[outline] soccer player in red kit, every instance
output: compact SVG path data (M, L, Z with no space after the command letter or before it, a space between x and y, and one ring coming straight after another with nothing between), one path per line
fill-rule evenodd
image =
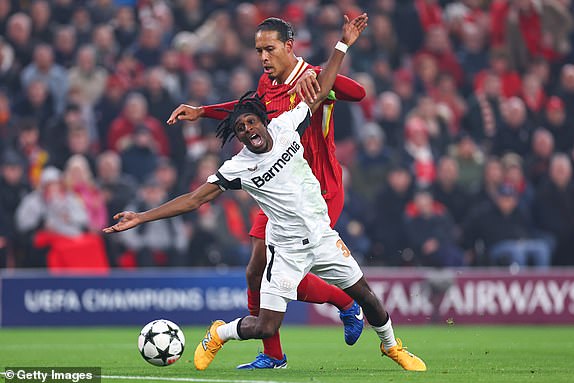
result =
M280 18L268 18L258 25L255 39L255 43L264 71L259 81L257 93L262 96L268 111L275 111L269 114L270 118L292 109L299 103L301 97L314 98L319 89L315 77L321 68L311 66L293 53L294 33L290 24ZM329 98L317 110L312 116L311 124L301 139L304 149L304 156L320 184L322 194L327 204L332 227L334 226L343 208L344 200L341 168L335 156L335 147L333 131L333 108L336 99L351 101L360 101L366 93L361 85L346 77L338 75ZM341 318L345 326L345 342L351 346L358 340L363 328L363 314L359 306L348 295L338 288L327 283L313 274L307 274L298 287L297 300L314 303L331 303L339 309ZM265 228L268 218L260 211L250 231L253 245L253 252L246 271L248 290L248 306L250 314L257 316L259 311L259 292L261 281L266 265ZM180 120L195 120L201 117L224 119L229 114L221 109L231 110L237 101L227 103L198 107L182 104L173 111L167 122L171 125ZM287 367L286 357L283 353L278 332L274 336L263 340L265 350L252 362L238 366L239 369L279 368Z

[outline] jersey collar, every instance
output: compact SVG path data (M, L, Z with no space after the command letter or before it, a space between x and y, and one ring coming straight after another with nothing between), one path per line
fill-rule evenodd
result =
M297 57L297 64L289 75L284 84L290 86L294 85L301 75L309 66L309 64L304 61L301 57ZM273 79L273 85L277 85L277 81Z

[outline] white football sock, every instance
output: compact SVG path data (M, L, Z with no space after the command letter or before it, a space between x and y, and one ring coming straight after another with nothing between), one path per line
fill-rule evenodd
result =
M372 327L375 331L379 337L382 343L385 350L387 350L397 344L395 338L390 316L389 315L387 322L383 326L377 327Z
M236 340L241 340L238 334L237 328L238 322L243 318L238 318L230 322L218 327L216 330L218 335L222 341L226 341L231 339Z

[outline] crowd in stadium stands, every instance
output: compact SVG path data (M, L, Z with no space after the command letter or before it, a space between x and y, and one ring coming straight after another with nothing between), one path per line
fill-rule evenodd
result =
M574 5L571 0L258 0L250 2L223 0L0 0L0 267L48 267L52 269L80 266L106 269L112 267L245 265L250 256L249 228L257 206L244 192L234 192L183 217L155 222L125 233L103 237L100 230L111 223L113 213L126 209L142 210L197 187L239 148L236 142L222 148L214 133L217 121L205 119L169 127L164 123L177 104L205 105L236 99L255 86L262 72L254 46L254 29L265 17L278 16L292 22L296 31L295 52L317 66L325 61L338 36L343 12L352 18L366 10L370 25L346 59L344 72L366 88L366 96L359 104L338 102L334 112L337 155L344 168L345 207L336 229L362 265L447 267L509 265L540 267L574 264L574 183L571 175L574 152Z

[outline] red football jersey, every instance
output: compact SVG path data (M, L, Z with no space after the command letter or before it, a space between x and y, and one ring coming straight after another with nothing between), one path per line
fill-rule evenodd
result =
M336 158L332 116L334 101L328 99L312 114L311 123L301 138L304 149L304 156L320 184L324 199L332 199L337 193L342 192L342 170ZM258 84L257 93L262 96L268 111L275 111L269 115L273 118L286 111L293 109L300 101L299 97L295 94L290 95L286 93L292 88L303 73L308 69L321 70L313 66L300 59L284 84L278 84L264 73L261 77Z

